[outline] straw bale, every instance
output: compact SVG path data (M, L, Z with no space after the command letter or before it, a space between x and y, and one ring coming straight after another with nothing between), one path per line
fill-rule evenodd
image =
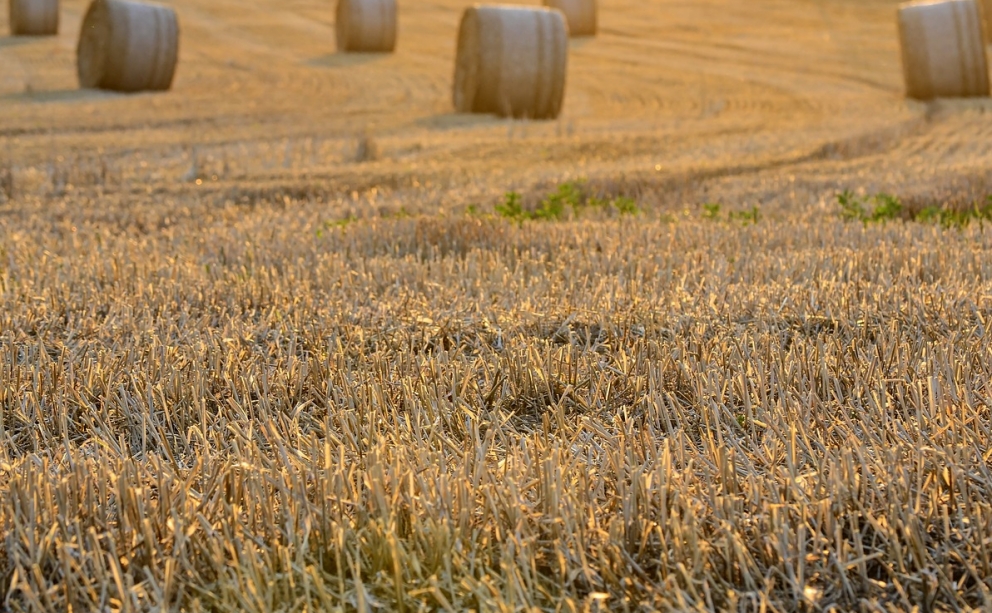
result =
M570 35L574 37L594 36L597 32L597 0L544 0L544 5L550 8L555 8L562 11L566 17Z
M178 59L179 33L178 21L174 10L167 7L124 0L94 0L84 17L77 52L79 82L83 88L97 88L127 92L168 90L172 83Z
M989 80L985 45L983 40L980 10L976 0L951 0L931 1L903 3L898 10L898 22L902 52L902 58L907 97L925 100L940 97L989 96Z
M54 35L58 33L59 19L59 0L9 0L9 19L11 34L15 36L22 35L40 36L47 35Z
M395 48L397 36L397 0L339 0L336 13L336 31L337 47L339 52L392 52Z
M541 119L555 118L560 112L564 95L568 52L568 29L564 14L557 10L514 6L489 5L467 8L460 25L454 84L454 105L459 112L492 113L506 117Z

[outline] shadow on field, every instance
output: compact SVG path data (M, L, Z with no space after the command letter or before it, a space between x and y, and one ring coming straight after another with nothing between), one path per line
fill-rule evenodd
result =
M40 39L42 37L20 36L6 36L4 37L0 37L0 49L8 47L14 47L26 44Z
M306 64L310 66L330 68L349 67L364 65L379 60L387 58L389 54L375 53L330 53L307 60Z
M458 113L453 111L446 113L419 118L413 123L418 126L432 129L445 130L492 126L508 125L509 120L489 114Z
M571 50L576 51L582 50L590 44L595 42L596 38L595 36L581 36L579 37L573 37L569 39L569 45Z
M28 91L8 94L0 96L0 100L21 101L27 101L43 103L57 103L113 99L128 95L97 89L80 89L76 88L42 91Z

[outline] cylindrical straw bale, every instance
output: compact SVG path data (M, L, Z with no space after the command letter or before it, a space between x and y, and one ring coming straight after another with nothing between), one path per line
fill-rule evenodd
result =
M470 7L465 11L460 25L454 82L454 104L457 111L471 113L493 113L506 117L525 117L535 119L553 119L559 114L564 96L568 51L568 30L564 15L560 11L542 8L491 5Z
M172 8L123 0L94 0L84 18L77 49L78 75L81 86L85 88L97 88L127 92L168 90L172 83L178 58L179 30L176 14Z
M593 36L597 33L597 0L544 0L544 5L551 8L556 8L562 11L566 17L570 35L574 37Z
M902 58L907 97L924 100L945 97L989 96L989 80L985 45L983 39L980 11L976 0L928 0L901 4L898 11L898 21L902 52Z
M36 36L53 35L57 34L59 22L59 0L9 0L9 19L11 34L15 36L22 35Z
M339 52L392 52L395 48L397 36L397 0L339 0L335 19L337 47Z

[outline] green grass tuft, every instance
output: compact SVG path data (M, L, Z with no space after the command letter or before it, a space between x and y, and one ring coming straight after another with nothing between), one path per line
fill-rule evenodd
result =
M502 202L496 205L495 212L499 217L519 223L526 221L560 221L570 218L579 218L585 210L598 210L615 213L620 216L638 215L641 211L635 199L625 196L617 196L610 201L589 195L583 190L581 182L567 182L558 186L556 190L543 198L535 209L531 210L524 208L521 195L516 192L507 192ZM469 214L477 214L478 210L473 204L469 209Z
M992 221L992 196L988 196L983 204L977 203L969 209L959 210L947 209L936 205L932 205L925 208L916 215L915 219L924 223L937 223L946 228L964 228L976 221L981 224L987 221Z
M709 220L719 220L722 204L713 202L711 203L705 203L702 205L703 209L702 218Z
M730 219L733 221L740 221L744 226L751 225L756 225L760 219L759 207L754 206L749 210L730 212Z
M977 203L967 209L950 209L935 204L914 212L908 212L898 197L883 192L869 197L859 197L847 190L837 195L841 218L850 221L859 221L865 224L883 222L907 218L912 221L922 223L936 223L946 228L964 228L976 221L980 223L992 220L992 196L987 197L983 203Z

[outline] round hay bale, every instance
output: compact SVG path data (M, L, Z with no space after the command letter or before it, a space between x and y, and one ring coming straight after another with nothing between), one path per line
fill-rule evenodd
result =
M454 106L459 113L494 113L500 116L537 119L553 119L559 114L564 96L568 51L568 30L564 15L558 10L513 6L477 6L466 9L460 25L454 82Z
M9 0L9 21L11 34L15 36L23 35L34 36L57 35L59 23L59 0Z
M928 0L901 4L898 10L898 21L907 97L925 100L941 97L989 96L989 80L985 45L982 34L981 14L976 0L950 0L932 1Z
M563 12L567 21L570 35L574 37L593 36L597 33L597 0L544 0L544 5L551 8L555 8Z
M169 90L171 86L178 59L179 28L176 14L172 8L123 0L94 0L84 17L77 50L77 66L80 85L84 88L96 88L126 92Z
M335 23L338 52L392 52L395 48L397 36L397 0L338 0Z

